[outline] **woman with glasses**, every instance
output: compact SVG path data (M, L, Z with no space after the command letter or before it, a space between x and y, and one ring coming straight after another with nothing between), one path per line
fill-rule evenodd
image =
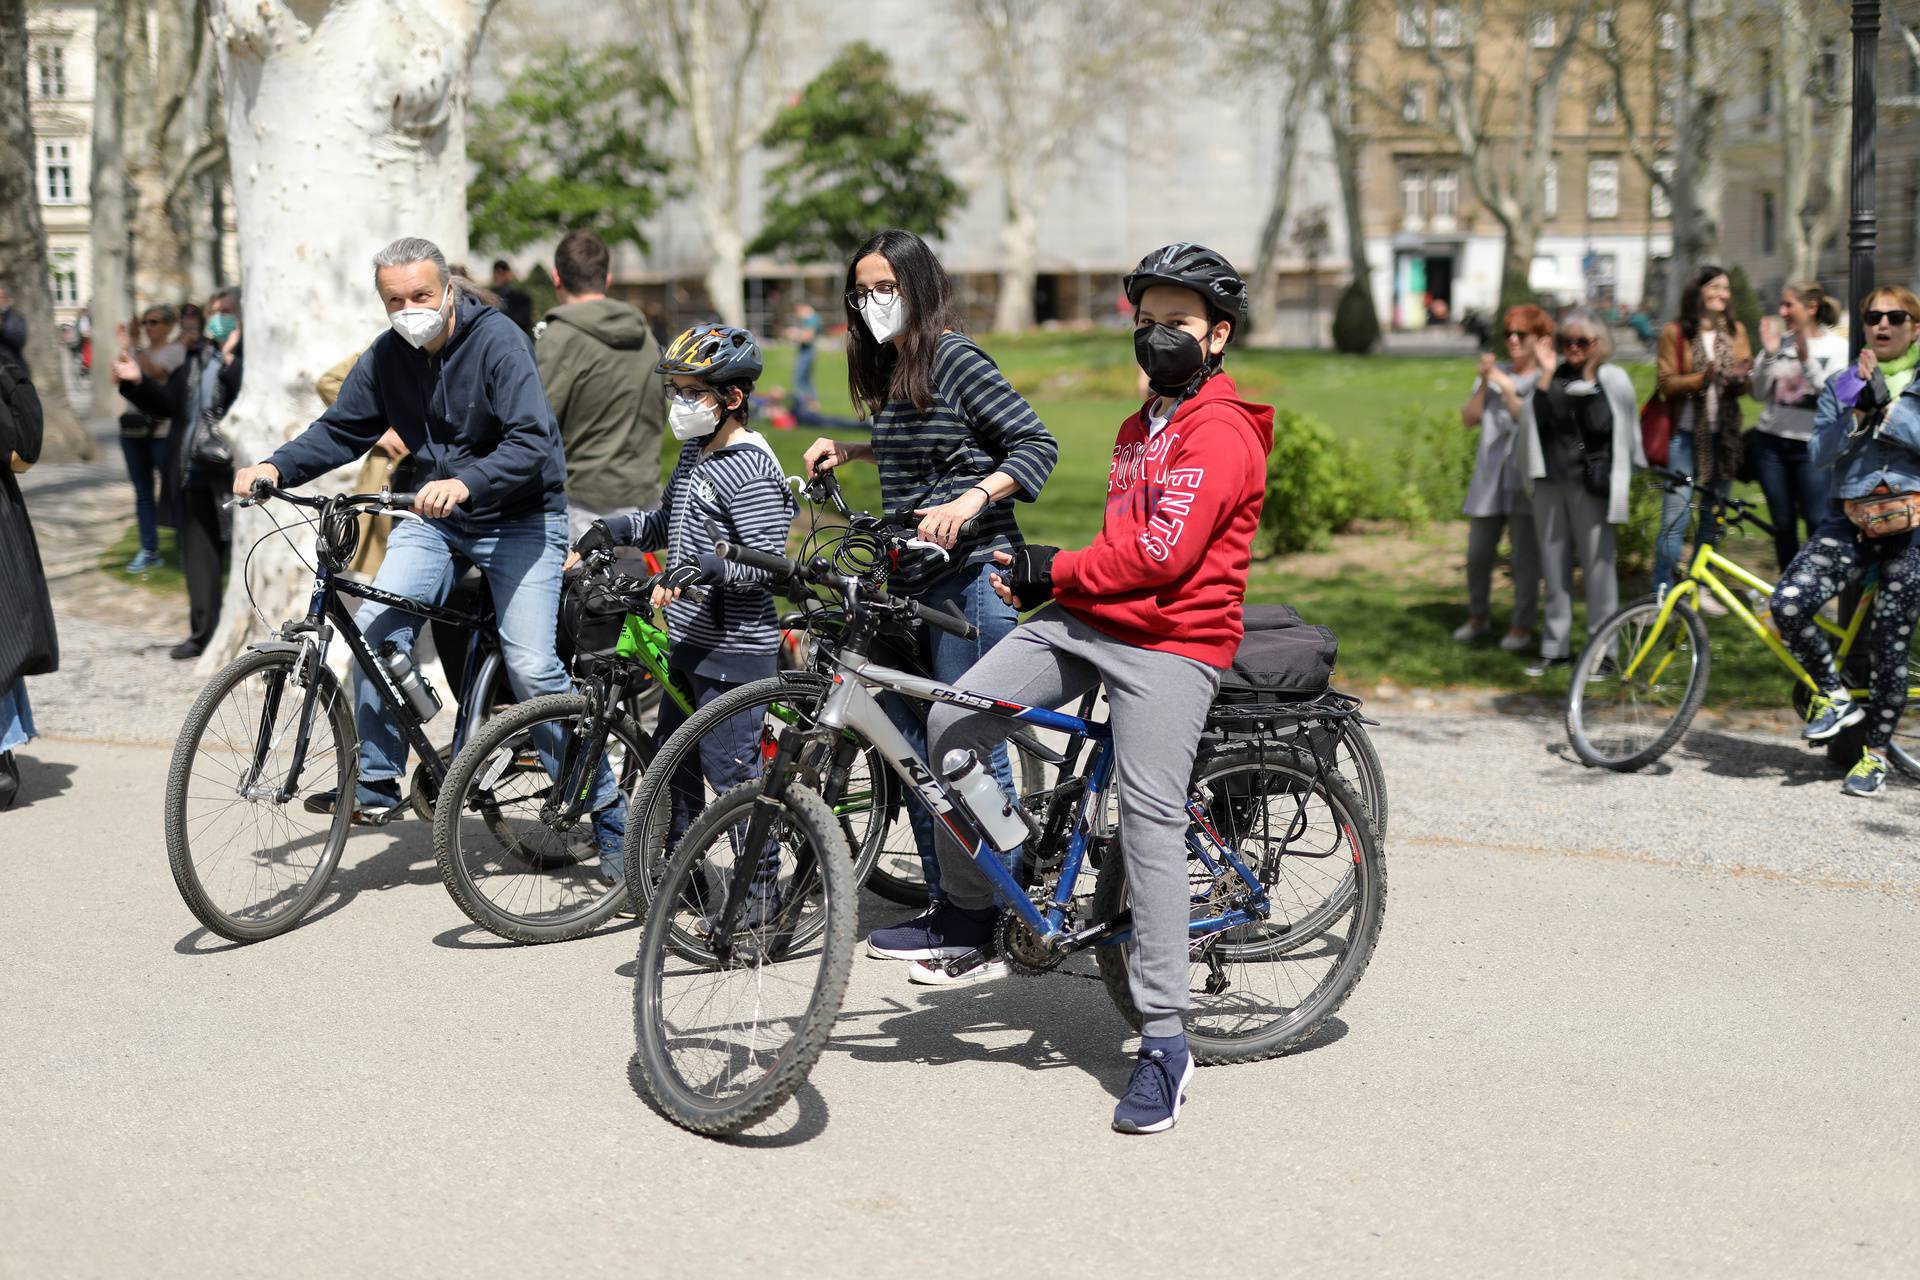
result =
M1626 521L1631 470L1647 465L1638 432L1638 410L1630 377L1608 360L1613 351L1605 327L1591 310L1572 310L1560 322L1558 344L1544 335L1535 339L1535 358L1543 369L1551 371L1522 403L1519 416L1544 579L1544 626L1539 658L1525 670L1535 678L1571 663L1572 571L1576 552L1584 574L1588 631L1617 610L1616 525Z
M903 559L888 583L889 590L917 597L933 608L958 608L979 631L971 642L928 628L920 639L928 674L941 681L954 681L1015 626L1016 614L991 588L995 551L1010 553L1025 544L1011 502L1037 499L1057 460L1057 443L1028 403L1012 388L985 352L964 334L949 275L923 240L907 230L884 230L871 237L848 261L845 299L850 392L858 413L872 423L870 441L816 439L803 456L809 472L857 461L877 465L884 510L918 516L920 537L951 551L949 559L924 554L912 564ZM932 905L941 900L930 819L921 807L908 805ZM924 724L915 708L893 699L888 711L918 752L925 750ZM1004 746L993 751L993 772L1005 792L1014 793ZM958 534L969 520L976 530L962 545Z
M1881 795L1888 770L1886 753L1907 701L1911 636L1920 611L1920 546L1915 530L1886 531L1854 503L1862 499L1893 507L1901 495L1920 495L1920 395L1915 395L1915 372L1920 363L1920 299L1903 287L1881 287L1868 296L1862 310L1864 345L1856 364L1833 375L1820 394L1810 449L1810 464L1827 475L1831 498L1826 515L1785 570L1772 600L1772 612L1783 641L1818 685L1802 737L1823 742L1864 720L1866 748L1842 785L1846 795ZM1823 605L1876 566L1879 572L1869 635L1872 664L1870 699L1864 708L1853 701L1816 620Z
M1479 379L1461 412L1463 427L1480 429L1479 442L1463 512L1469 519L1467 562L1469 618L1452 636L1460 644L1476 642L1490 630L1491 579L1503 527L1510 537L1514 592L1514 610L1500 648L1517 654L1531 643L1540 586L1539 552L1530 499L1526 495L1525 449L1518 446L1520 405L1532 393L1543 368L1536 360L1536 341L1554 336L1552 317L1535 305L1511 307L1502 321L1508 359L1499 363L1490 352L1479 357Z
M1673 409L1673 427L1668 466L1724 497L1741 466L1741 396L1746 393L1753 362L1748 333L1730 311L1731 289L1727 272L1716 266L1701 266L1683 291L1679 319L1662 329L1657 356L1657 390ZM1681 559L1693 497L1692 485L1664 495L1655 551L1653 585L1661 593L1674 582ZM1697 540L1710 546L1717 540L1718 528L1704 519ZM1702 598L1702 611L1717 616L1725 612L1717 600Z

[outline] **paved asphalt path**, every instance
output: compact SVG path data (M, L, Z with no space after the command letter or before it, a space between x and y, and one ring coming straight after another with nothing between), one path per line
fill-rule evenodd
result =
M1569 765L1552 721L1404 713L1379 734L1395 801L1386 928L1368 976L1319 1045L1280 1061L1202 1071L1179 1129L1150 1140L1111 1135L1105 1121L1129 1070L1123 1027L1097 985L1067 976L926 993L888 963L860 959L839 1031L798 1101L755 1138L726 1145L674 1130L637 1098L629 1070L633 927L569 945L520 949L473 932L438 884L421 823L355 835L327 907L289 937L233 949L197 931L168 878L159 827L164 749L44 738L25 761L32 801L0 816L0 1267L6 1276L519 1272L530 1274L1086 1274L1096 1267L1398 1275L1913 1275L1920 1270L1920 1038L1917 1033L1920 790L1904 785L1878 804L1844 801L1815 759L1776 739L1702 730L1664 773L1617 779Z

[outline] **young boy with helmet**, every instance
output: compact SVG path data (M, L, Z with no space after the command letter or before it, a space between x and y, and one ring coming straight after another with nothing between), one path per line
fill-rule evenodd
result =
M1172 1128L1194 1067L1182 1029L1189 991L1185 800L1198 741L1221 675L1238 649L1251 545L1258 525L1272 440L1272 409L1244 401L1222 368L1223 352L1248 315L1244 283L1224 257L1202 246L1179 242L1150 253L1124 281L1135 319L1134 349L1154 395L1122 424L1113 450L1102 530L1087 548L1068 550L1030 544L996 558L1006 569L992 580L1002 598L1024 610L1052 600L977 662L955 687L1031 705L1060 706L1100 683L1106 687L1116 758L1121 840L1135 920L1128 967L1132 998L1143 1017L1143 1039L1132 1081L1114 1113L1113 1128L1132 1134ZM991 886L958 843L943 834L938 849L947 901L938 912L869 937L870 954L923 960L910 974L916 981L939 982L947 972L925 961L958 957L989 947L995 918ZM929 722L930 759L940 760L957 747L983 755L1014 726L1003 718L936 703ZM965 975L1006 971L990 963Z
M716 557L711 526L732 543L783 555L796 506L778 459L764 437L747 427L752 389L764 366L752 332L719 324L698 324L685 331L668 346L656 369L668 379L668 426L682 447L658 508L594 522L574 545L575 558L593 549L625 545L666 552L667 570L652 599L664 611L672 646L669 666L686 680L697 708L741 685L775 675L781 635L767 572ZM702 738L697 769L691 760L672 781L672 840L682 835L702 805L701 775L719 791L754 777L758 756L758 718L745 714L724 723ZM661 700L655 743L662 743L689 717L671 698ZM703 588L698 600L682 594L691 585Z

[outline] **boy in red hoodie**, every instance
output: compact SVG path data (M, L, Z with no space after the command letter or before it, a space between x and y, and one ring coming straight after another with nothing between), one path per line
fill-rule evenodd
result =
M994 579L996 592L1018 608L1053 600L972 666L956 688L1048 708L1069 703L1098 683L1106 686L1116 758L1121 832L1135 920L1129 975L1132 998L1144 1018L1142 1045L1131 1084L1113 1114L1115 1130L1152 1133L1173 1127L1194 1066L1182 1031L1189 990L1185 803L1192 765L1208 707L1242 637L1242 601L1272 441L1272 409L1244 402L1220 367L1226 346L1246 318L1245 285L1224 258L1203 246L1181 242L1150 253L1124 282L1135 315L1134 350L1155 395L1122 425L1113 451L1103 528L1090 546L1075 551L1030 544L999 558L1007 571ZM992 888L962 848L943 833L938 850L946 901L926 916L869 936L870 955L925 961L952 959L989 947L995 913ZM958 748L985 754L1015 726L1010 720L939 703L930 713L930 759ZM941 966L921 963L909 971L916 982L974 980L1007 972L994 960L952 979Z

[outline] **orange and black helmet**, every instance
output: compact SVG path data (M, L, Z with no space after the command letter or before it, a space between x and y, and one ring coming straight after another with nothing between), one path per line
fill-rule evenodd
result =
M754 335L748 330L715 323L702 323L688 328L671 342L656 367L656 372L666 375L684 375L696 377L712 385L755 382L765 367Z

